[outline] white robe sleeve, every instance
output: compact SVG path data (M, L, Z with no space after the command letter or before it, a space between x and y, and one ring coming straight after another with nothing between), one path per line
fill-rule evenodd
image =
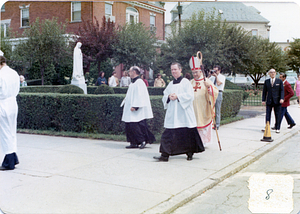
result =
M146 86L142 80L141 79L137 79L135 87L136 87L135 92L133 97L132 95L132 103L131 101L132 106L130 107L144 107L148 105L149 95Z
M164 105L164 109L167 109L168 107L168 103L167 103L169 95L171 92L170 93L170 88L171 88L173 84L174 83L170 82L167 87L164 91L163 93L164 95L162 99L163 105Z
M179 102L179 103L183 109L185 109L191 105L192 105L194 99L194 95L193 88L189 81L187 79L183 79L182 82L184 85L184 91L179 93L177 95Z

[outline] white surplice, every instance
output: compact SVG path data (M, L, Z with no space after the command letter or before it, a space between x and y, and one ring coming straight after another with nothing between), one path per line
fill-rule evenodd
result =
M16 98L19 92L20 85L20 81L18 73L12 69L7 66L5 66L0 69L0 141L2 149L5 154L10 154L16 152L17 148L17 140L16 136L17 120L18 108Z
M142 79L138 78L135 82L130 84L126 94L126 96L124 100L121 105L122 107L124 104L122 119L122 121L127 122L138 122L142 120L147 119L153 118L153 114L152 110L148 91L146 86ZM140 108L136 111L130 111L131 107L137 107Z
M197 126L196 120L193 107L194 93L192 86L188 79L184 78L178 83L173 85L173 81L169 83L167 87L164 91L164 95L162 100L164 105L164 108L167 109L164 122L164 127L168 129L181 128L185 127L188 128L193 128ZM167 104L168 96L173 93L177 94L178 99L174 101L170 100Z

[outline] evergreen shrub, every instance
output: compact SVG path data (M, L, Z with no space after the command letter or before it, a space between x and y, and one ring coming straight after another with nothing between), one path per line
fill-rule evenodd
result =
M33 93L20 93L17 98L19 108L18 117L18 128L23 129L68 131L90 133L117 134L125 134L125 123L121 121L123 109L119 106L126 95L97 95L57 94L45 93L41 94ZM154 134L158 134L162 133L165 113L161 100L163 96L150 96L154 119L147 120L150 129Z
M97 88L94 92L94 94L113 94L115 93L112 87L108 87L110 86L103 84L97 87Z
M64 86L60 85L62 86L45 85L43 86L34 86L20 87L20 92L29 93L58 93L58 90L62 87Z
M125 123L121 121L123 109L120 105L126 94L100 95L67 94L51 93L20 93L17 98L19 108L18 117L18 128L23 129L45 130L66 131L90 133L117 134L125 134ZM222 118L234 117L238 114L242 100L242 90L227 90L223 92L223 100L221 110ZM165 111L162 102L162 96L150 96L150 98L154 119L147 120L150 130L155 134L161 134L164 129L163 125L164 123Z
M243 90L230 90L228 89L223 92L223 99L221 107L221 119L225 118L234 117L238 114L240 109L243 97Z
M22 87L20 88L20 92L31 93L60 93L57 91L59 91L61 87L65 87L62 85L46 85L42 86L32 86ZM163 91L165 90L165 87L148 87L149 96L150 95L163 95ZM128 87L110 87L114 92L116 94L126 94L128 89ZM102 86L87 86L87 94L98 94L95 92L95 90ZM100 93L103 94L105 93Z
M73 85L65 85L61 87L60 88L57 92L59 93L68 94L84 94L84 92L80 87Z

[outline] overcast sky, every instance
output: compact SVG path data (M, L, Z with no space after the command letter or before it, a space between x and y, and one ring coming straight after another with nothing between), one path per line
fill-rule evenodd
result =
M270 41L283 42L289 41L293 41L293 38L300 38L300 0L265 0L261 1L257 0L258 1L248 0L239 1L229 0L217 0L219 1L242 2L248 6L253 6L260 11L262 16L270 21L271 28L270 29ZM177 2L166 2L165 7L166 11L165 18L165 23L167 24L171 22L171 17L170 10L179 3Z

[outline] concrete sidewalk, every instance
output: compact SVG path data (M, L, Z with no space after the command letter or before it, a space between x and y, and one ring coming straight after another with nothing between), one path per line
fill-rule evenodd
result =
M260 157L299 132L300 128L300 108L296 105L289 106L289 112L298 124L292 129L287 129L286 120L282 122L281 134L277 134L272 131L273 142L269 143L259 141L264 136L260 129L264 128L265 114L228 124L220 127L219 134L223 151L219 151L216 136L214 136L214 143L207 146L206 151L195 155L192 161L186 161L186 155L174 156L170 157L169 162L156 162L152 157L159 154L159 144L148 145L144 150L125 150L127 143L110 141L23 134L18 134L18 154L20 163L14 171L0 171L0 209L6 213L42 214L46 213L53 214L59 213L64 214L123 213L169 213L186 202L199 195L256 160ZM1 161L4 154L0 154ZM272 116L272 125L275 120Z

